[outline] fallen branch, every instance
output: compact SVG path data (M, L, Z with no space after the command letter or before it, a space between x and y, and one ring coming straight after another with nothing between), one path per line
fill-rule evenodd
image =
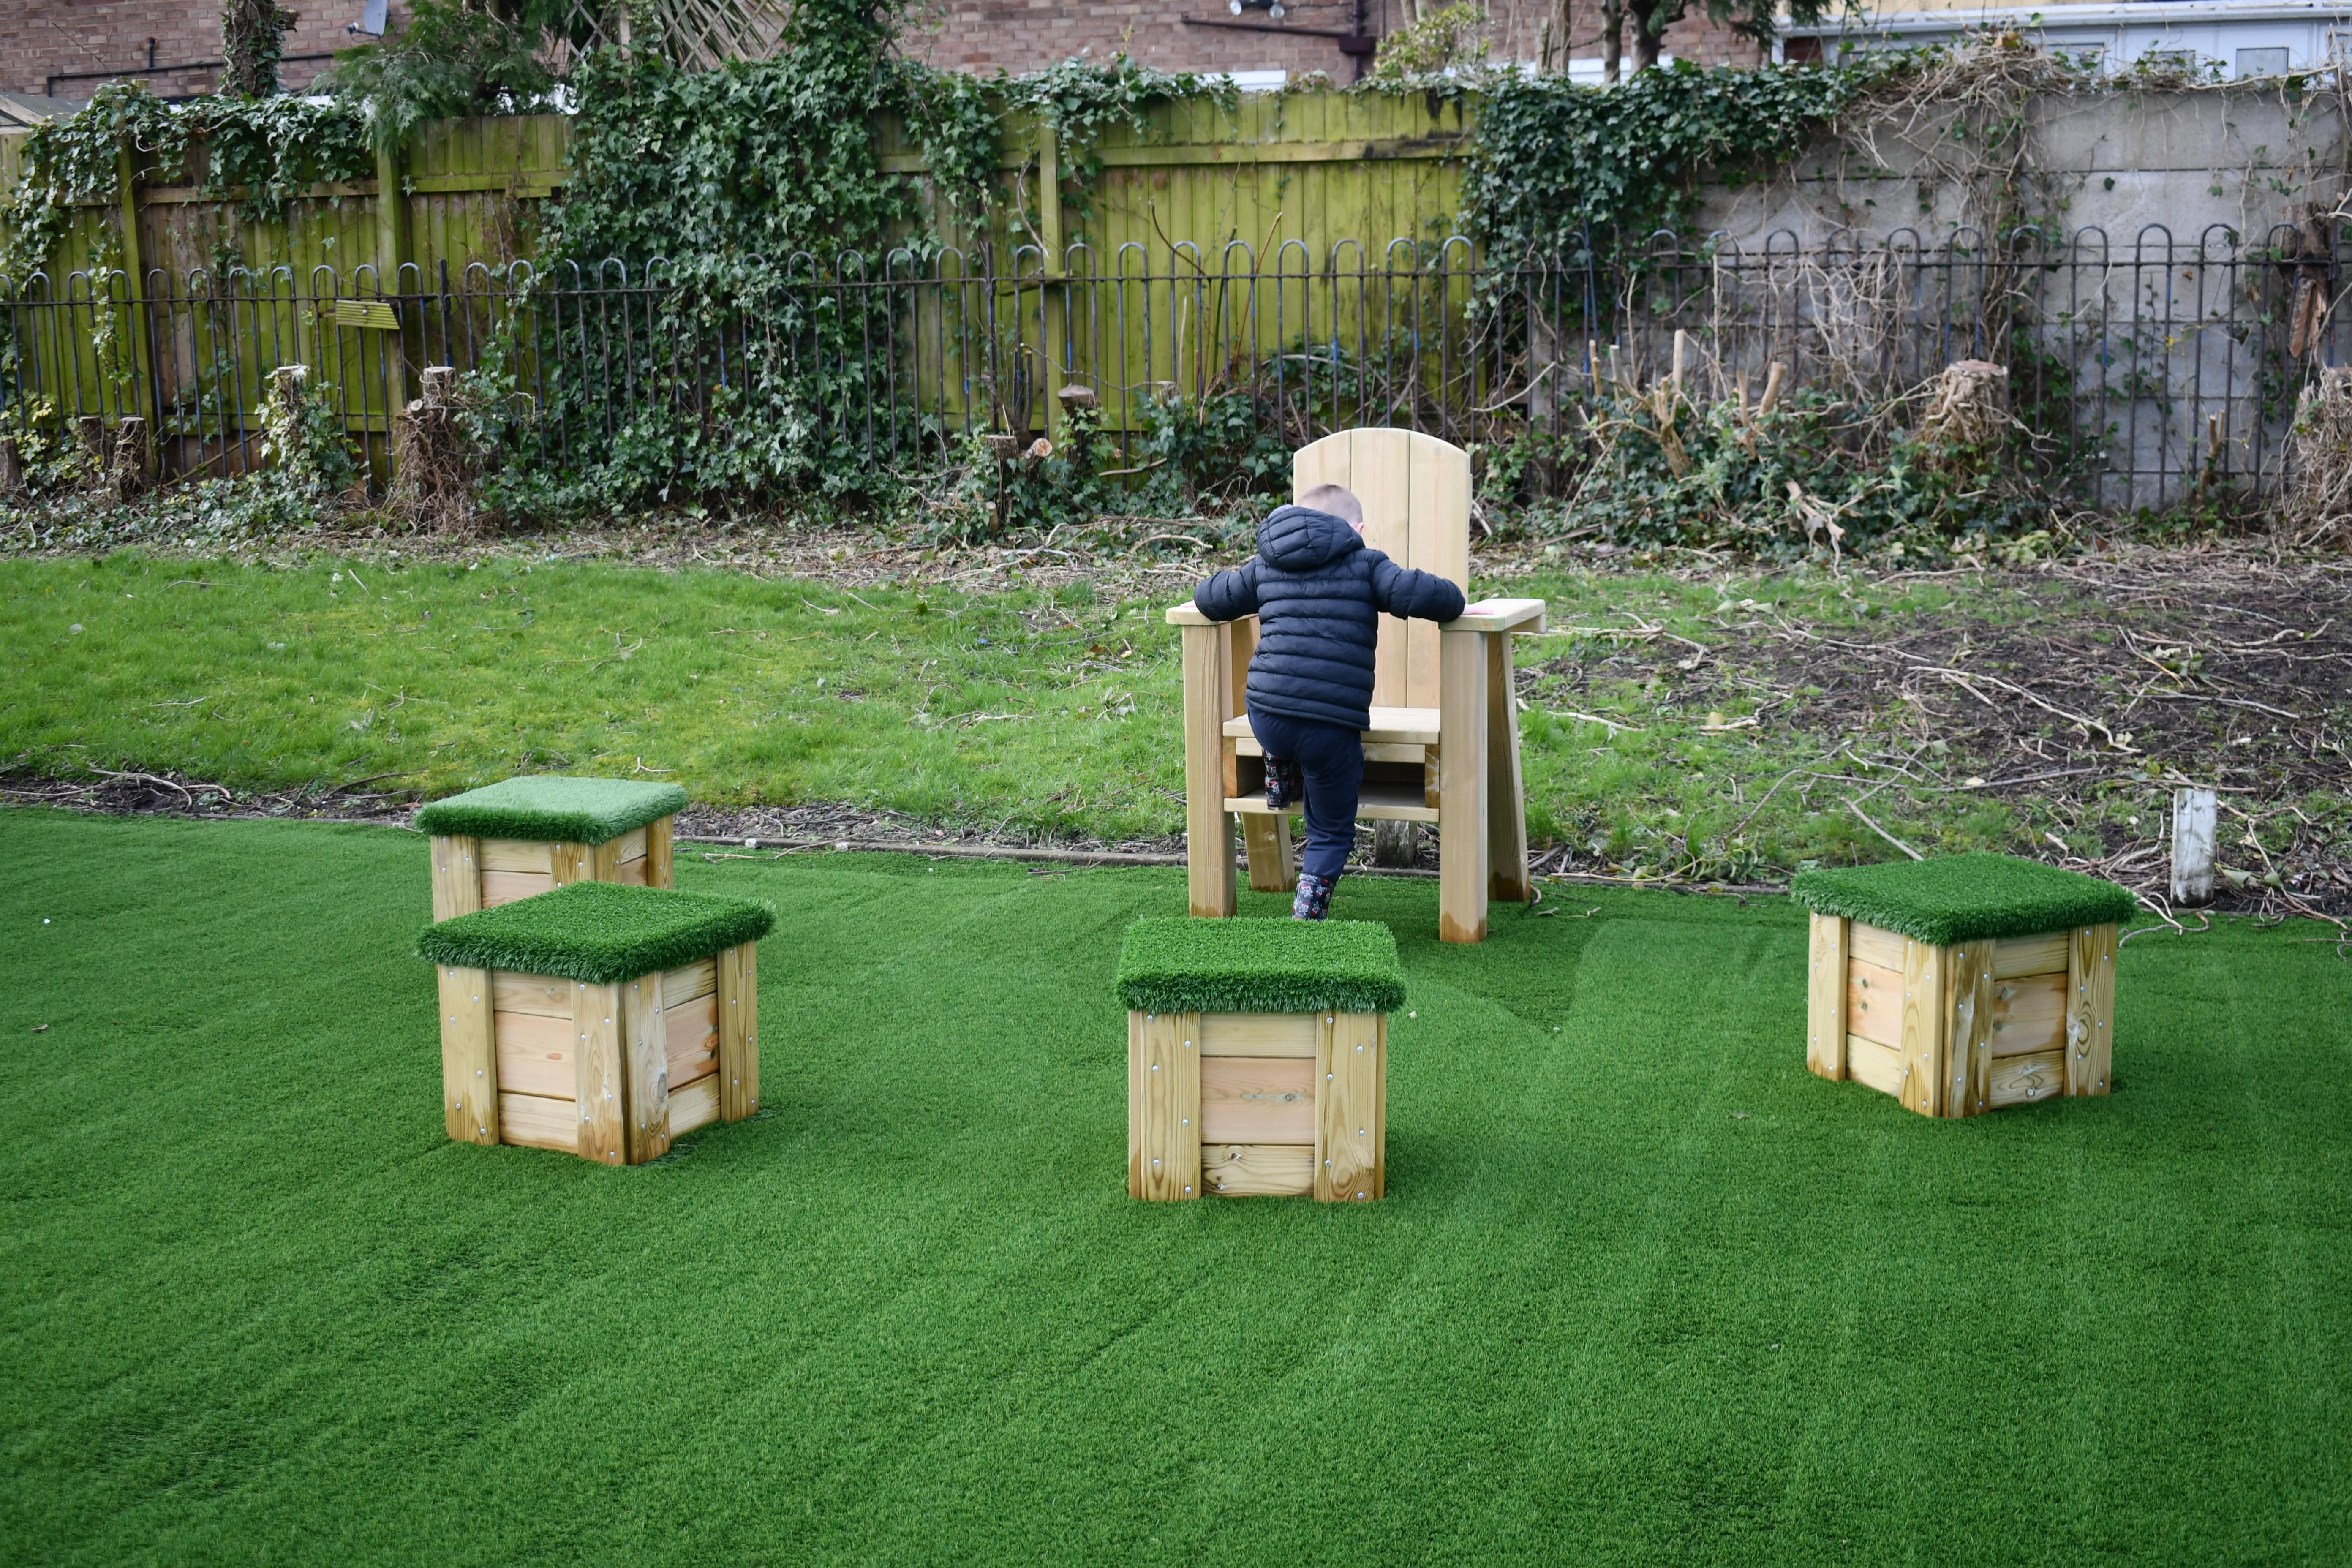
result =
M1923 861L1926 857L1890 833L1868 816L1853 799L1843 802L1847 808L1868 827L1915 861Z

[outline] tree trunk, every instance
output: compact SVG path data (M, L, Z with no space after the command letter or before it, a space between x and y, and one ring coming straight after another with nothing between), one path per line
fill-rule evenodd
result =
M1621 80L1625 12L1622 0L1602 0L1601 9L1603 81L1613 85Z
M1667 19L1657 12L1640 10L1637 0L1633 28L1632 68L1635 73L1656 67L1660 54L1661 36Z

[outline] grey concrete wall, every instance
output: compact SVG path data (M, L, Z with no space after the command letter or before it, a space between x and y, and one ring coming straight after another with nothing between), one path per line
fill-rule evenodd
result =
M2252 239L2292 217L2304 200L2331 208L2351 189L2343 116L2336 100L2309 94L2293 103L2274 86L2265 89L2044 96L2028 107L2025 153L2034 211L2067 231L2104 227L2113 246L2128 248L2144 229L2168 230L2174 243L2194 243L2210 229L2226 228ZM1970 143L1954 138L1949 110L1860 128L1842 145L1825 142L1796 163L1790 176L1763 186L1707 185L1699 226L1752 247L1777 229L1811 241L1843 225L1874 235L1908 226L1932 242L1983 219L1958 173L1979 155Z

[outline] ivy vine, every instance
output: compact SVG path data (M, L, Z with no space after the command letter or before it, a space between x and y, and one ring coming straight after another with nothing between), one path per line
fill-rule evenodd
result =
M185 179L192 153L202 154L194 183L207 198L234 201L239 216L255 222L281 220L290 201L314 185L364 177L372 169L361 118L347 106L281 96L268 99L204 98L181 105L167 104L139 82L108 84L75 114L37 125L24 142L21 176L5 209L6 247L0 255L0 272L18 279L47 266L70 226L74 205L118 195L118 153L129 146L139 167Z
M1899 63L1836 67L1773 66L1702 68L1680 61L1669 68L1643 70L1621 86L1602 89L1574 84L1564 76L1501 71L1487 78L1461 197L1465 226L1490 258L1622 256L1636 250L1655 230L1682 228L1696 211L1701 174L1769 171L1797 156L1812 136Z

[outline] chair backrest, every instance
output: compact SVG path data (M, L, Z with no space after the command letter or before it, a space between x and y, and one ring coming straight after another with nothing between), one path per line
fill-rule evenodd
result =
M1364 508L1366 542L1401 565L1447 577L1467 594L1471 459L1465 451L1436 437L1403 429L1381 427L1339 431L1297 451L1293 464L1293 499L1317 484L1336 483L1354 491ZM1433 708L1439 703L1439 634L1433 623L1382 616L1373 705Z

